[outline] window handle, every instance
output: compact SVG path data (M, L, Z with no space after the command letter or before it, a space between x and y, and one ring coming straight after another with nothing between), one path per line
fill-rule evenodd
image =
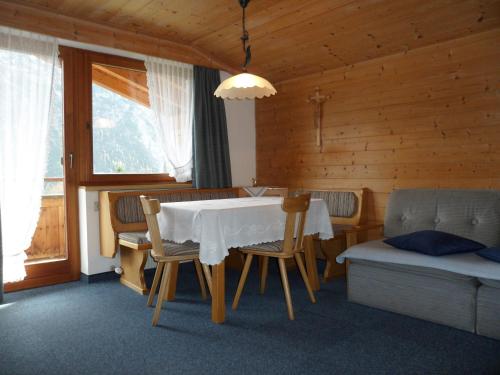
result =
M73 153L69 153L69 168L72 169L73 169L73 161L74 157Z

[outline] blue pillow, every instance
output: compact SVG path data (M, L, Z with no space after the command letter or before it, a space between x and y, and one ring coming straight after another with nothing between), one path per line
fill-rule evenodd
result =
M499 262L500 264L500 248L498 247L493 247L489 248L486 248L479 250L476 254L484 258L495 262Z
M485 248L485 245L459 236L444 232L429 230L423 230L404 235L394 237L384 240L384 242L399 249L408 250L428 255L439 256L460 253L473 252Z

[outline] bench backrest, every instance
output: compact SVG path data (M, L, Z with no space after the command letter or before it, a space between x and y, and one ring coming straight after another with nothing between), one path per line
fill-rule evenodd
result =
M161 203L166 202L189 201L197 200L238 198L238 188L210 189L187 189L167 189L146 191L142 190L118 191L101 191L99 195L100 239L100 252L102 256L110 257L114 257L116 253L117 243L117 238L119 233L128 232L147 231L147 227L140 199L140 195L146 195L153 199L158 199Z
M385 216L384 235L390 237L422 230L437 230L451 233L474 240L489 246L500 246L500 191L491 190L407 189L405 190L396 190L391 193L389 198Z
M311 193L311 198L318 198L323 199L326 203L328 208L329 214L332 219L332 223L338 224L359 225L362 221L364 189L353 190L341 189L326 189L322 190L318 189L303 189L303 191Z

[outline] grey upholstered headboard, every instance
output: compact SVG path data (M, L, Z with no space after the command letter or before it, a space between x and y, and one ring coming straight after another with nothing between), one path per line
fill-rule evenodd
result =
M438 230L455 234L474 240L489 246L500 246L500 191L494 190L447 190L425 189L411 189L407 190L397 190L391 193L385 215L384 235L390 237L425 229Z

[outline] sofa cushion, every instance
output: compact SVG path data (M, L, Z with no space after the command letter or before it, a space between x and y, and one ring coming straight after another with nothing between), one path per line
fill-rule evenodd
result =
M376 240L361 243L351 247L336 257L337 263L342 263L347 259L351 260L356 259L366 260L413 266L418 266L437 269L485 279L500 280L500 264L486 260L474 253L464 253L442 256L430 256L411 251L401 250L393 247L380 240Z
M407 250L434 256L438 256L476 251L484 248L484 245L468 239L445 232L429 230L424 230L389 238L384 240L384 242L399 249Z
M479 250L476 254L486 259L496 262L500 263L500 247L493 247L489 248L486 248Z
M500 199L500 191L494 190L461 190L410 189L406 190L396 190L390 195L386 210L384 234L387 238L422 230L437 230L458 235L484 244L489 247L500 245Z

